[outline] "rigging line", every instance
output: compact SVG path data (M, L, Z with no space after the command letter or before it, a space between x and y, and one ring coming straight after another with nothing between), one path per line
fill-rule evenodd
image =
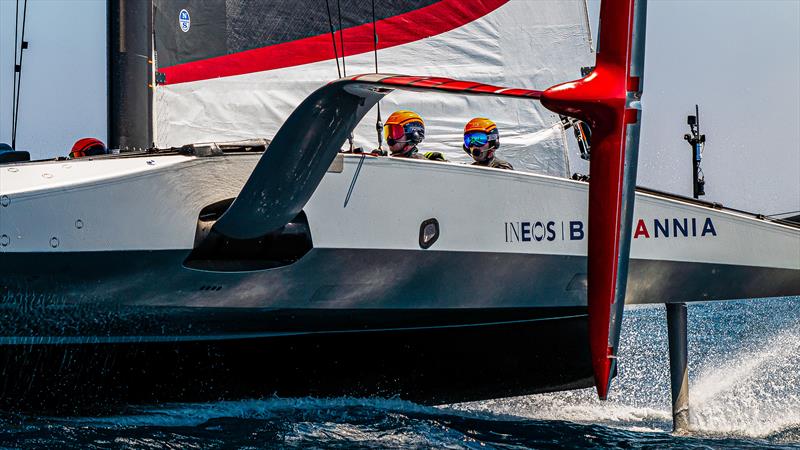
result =
M12 148L16 151L16 135L19 112L19 108L21 89L21 72L24 50L26 47L25 39L26 17L28 0L24 0L21 36L21 42L19 56L19 70L17 74L18 78L17 85L16 84L15 110L13 114L13 118L14 122L12 130Z
M342 51L342 69L344 77L347 77L346 68L345 53L343 35L342 19L341 14L340 0L337 0L338 19L339 25L340 47ZM350 152L354 151L353 134L352 129L348 137L349 147Z
M14 47L13 77L12 100L12 106L11 110L12 116L12 136L14 135L15 121L15 116L14 112L16 103L17 81L17 73L16 69L17 63L17 51L18 33L19 11L19 0L16 0L15 13L15 31L13 47Z
M379 73L378 64L378 57L377 52L378 38L376 26L375 9L375 0L371 0L372 11L373 33L373 44L374 56L375 74ZM382 134L383 128L380 105L380 99L377 103L377 115L376 128L378 140L378 149L382 151L383 136Z
M773 217L790 214L799 213L800 213L800 210L795 210L797 211L788 211L777 213L766 215L766 217Z
M339 62L334 29L333 27L331 10L330 9L329 0L326 0L326 5L332 41L335 57L338 77L341 78L342 76L340 67Z
M345 53L343 35L342 21L340 4L340 0L337 0L338 18L339 25L340 47L342 51L342 69L345 78L347 75L346 70Z
M372 11L373 39L374 59L375 71L376 75L379 72L378 67L378 62L377 49L378 39L376 27L375 4L375 0L371 0Z
M359 162L352 179L343 207L346 208L348 204L355 185L358 177L360 173L366 155L362 153Z

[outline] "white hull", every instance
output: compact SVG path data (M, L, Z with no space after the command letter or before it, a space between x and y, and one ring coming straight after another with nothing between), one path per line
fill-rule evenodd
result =
M232 153L216 157L169 155L29 163L1 167L0 250L10 294L45 292L88 301L123 299L125 303L209 306L280 307L375 307L390 304L394 307L455 307L568 306L585 305L585 280L587 184L540 175L425 161L346 155L337 158L304 209L314 248L296 263L264 270L218 272L186 268L181 264L195 245L199 212L206 206L236 196L261 154ZM627 303L668 302L796 294L800 257L800 228L763 220L749 215L644 193L637 193ZM57 255L77 262L82 254L103 265L73 279L82 281L30 279L19 258L33 258L43 272ZM442 232L430 249L419 248L420 223L435 217ZM143 273L123 274L135 258L162 261L152 279ZM401 300L409 285L417 295L425 285L428 293L422 299ZM225 287L213 300L201 285ZM476 272L503 283L498 287Z
M353 156L338 156L305 207L299 229L309 229L313 246L295 260L198 261L194 247L210 224L197 219L205 207L236 196L261 155L243 153L201 158L170 154L0 166L0 357L5 367L0 409L79 413L122 404L167 401L203 401L266 396L395 396L428 403L457 402L592 386L586 299L586 184L544 176L432 162ZM627 303L686 301L800 294L800 229L745 215L639 193L634 224L641 218L651 237L634 238L627 291ZM420 223L436 217L441 234L429 249L419 247ZM670 219L670 237L656 236L655 219ZM671 219L686 220L687 236L676 236ZM467 360L477 362L469 372L453 372ZM569 223L583 223L583 236L575 229ZM704 229L706 220L713 222L713 232Z

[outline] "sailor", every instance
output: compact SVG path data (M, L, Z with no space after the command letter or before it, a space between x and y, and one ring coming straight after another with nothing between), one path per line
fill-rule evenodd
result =
M69 154L69 158L78 158L86 156L93 156L102 155L108 153L106 147L103 142L95 138L82 138L75 142Z
M389 146L390 155L393 157L400 157L418 159L427 159L437 161L446 161L443 154L439 152L427 152L420 154L417 147L423 140L425 136L425 128L423 120L417 113L407 110L400 110L392 113L386 121L384 127L384 133L386 141Z
M474 161L471 165L476 165L509 170L513 170L513 166L506 161L495 157L495 152L499 147L499 132L495 123L486 118L474 118L466 124L464 131L464 141L463 150L472 157Z

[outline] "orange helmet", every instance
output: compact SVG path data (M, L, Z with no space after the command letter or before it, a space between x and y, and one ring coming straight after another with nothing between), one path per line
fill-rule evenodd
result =
M400 110L392 113L387 119L384 126L384 133L387 143L391 146L398 142L405 142L409 144L414 145L421 143L425 136L425 131L423 119L417 113L407 110Z
M392 113L386 120L385 125L404 125L407 123L414 122L414 121L422 123L424 126L424 122L421 117L416 113L412 111L408 110L399 110Z
M486 118L482 118L478 117L470 120L466 125L464 129L465 134L472 131L482 131L488 134L492 131L497 129L496 124L492 121Z
M464 131L464 142L463 149L477 161L481 161L492 158L495 150L499 148L499 130L494 122L486 118L474 118L466 124ZM487 143L489 144L487 148L483 148Z

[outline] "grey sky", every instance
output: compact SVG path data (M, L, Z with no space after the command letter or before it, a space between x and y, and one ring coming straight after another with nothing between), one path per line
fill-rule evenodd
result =
M706 179L706 200L719 202L732 207L767 213L800 210L800 0L748 1L650 0L648 10L643 117L638 176L638 184L691 196L691 149L682 137L688 131L686 116L694 113L694 103L700 104L702 132L708 136L702 165ZM589 0L589 8L595 24L599 6L598 0ZM586 170L576 157L572 162L573 170Z
M694 111L694 103L700 103L702 128L708 139L703 164L707 182L705 199L738 208L767 213L800 210L800 0L748 0L732 1L686 0L650 0L648 10L644 111L640 156L639 184L687 195L691 193L690 148L681 136L687 132L686 115ZM23 87L18 134L18 147L30 150L34 159L65 155L73 141L86 135L106 139L105 97L105 0L29 0L27 37L32 46L25 54ZM0 141L10 142L11 79L13 56L14 0L0 0ZM586 173L584 162L573 157L572 170ZM589 9L596 22L599 1L589 0Z
M29 150L34 159L67 155L72 144L79 138L89 136L106 139L106 0L29 0L25 36L31 47L25 51L23 62L23 74L17 136L17 148ZM0 0L0 141L11 143L11 128L12 82L14 54L15 0ZM20 18L23 4L20 0Z

